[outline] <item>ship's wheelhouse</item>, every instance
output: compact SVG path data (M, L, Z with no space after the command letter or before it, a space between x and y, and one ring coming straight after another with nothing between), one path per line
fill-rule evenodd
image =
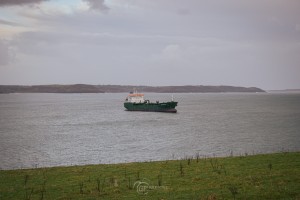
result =
M125 101L127 102L134 103L144 103L145 99L144 101L144 94L140 93L132 93L134 94L129 94L126 99Z

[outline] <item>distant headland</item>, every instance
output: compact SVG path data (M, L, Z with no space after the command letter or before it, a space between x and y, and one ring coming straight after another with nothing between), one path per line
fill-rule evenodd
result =
M134 87L138 91L144 92L161 93L210 93L243 92L249 92L253 93L260 92L266 92L260 88L254 87L247 87L225 86L211 86L197 85L175 86L145 86L123 85L98 85L76 84L71 85L35 85L31 86L13 85L0 85L0 93L120 93L132 91Z

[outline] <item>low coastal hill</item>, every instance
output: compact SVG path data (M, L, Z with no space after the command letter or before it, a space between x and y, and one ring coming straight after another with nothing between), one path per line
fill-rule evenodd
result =
M144 86L122 85L98 85L76 84L71 85L37 85L31 86L9 85L0 85L0 93L114 93L129 92L135 89L141 92L166 93L213 93L236 92L266 92L260 88L252 87L247 87L225 86L208 86L198 85L194 86L190 85L184 86L155 86L157 87L149 86Z

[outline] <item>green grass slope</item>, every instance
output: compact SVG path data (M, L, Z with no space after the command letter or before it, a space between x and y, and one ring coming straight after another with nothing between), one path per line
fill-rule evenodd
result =
M0 171L0 199L36 199L40 200L53 199L165 199L275 199L300 199L300 152L293 153L281 153L262 155L232 157L220 158L200 158L197 156L180 160L134 163L78 166L45 168L16 170L4 170Z

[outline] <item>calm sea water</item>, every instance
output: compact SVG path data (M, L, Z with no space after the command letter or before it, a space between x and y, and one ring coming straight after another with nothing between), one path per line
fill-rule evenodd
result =
M9 169L53 166L142 161L170 159L175 159L198 154L205 156L217 156L287 151L300 151L300 94L174 94L175 100L179 101L176 114L124 111L123 102L127 94L0 94L0 169ZM171 99L171 94L156 94L150 93L145 95L152 101L158 100L162 101Z

